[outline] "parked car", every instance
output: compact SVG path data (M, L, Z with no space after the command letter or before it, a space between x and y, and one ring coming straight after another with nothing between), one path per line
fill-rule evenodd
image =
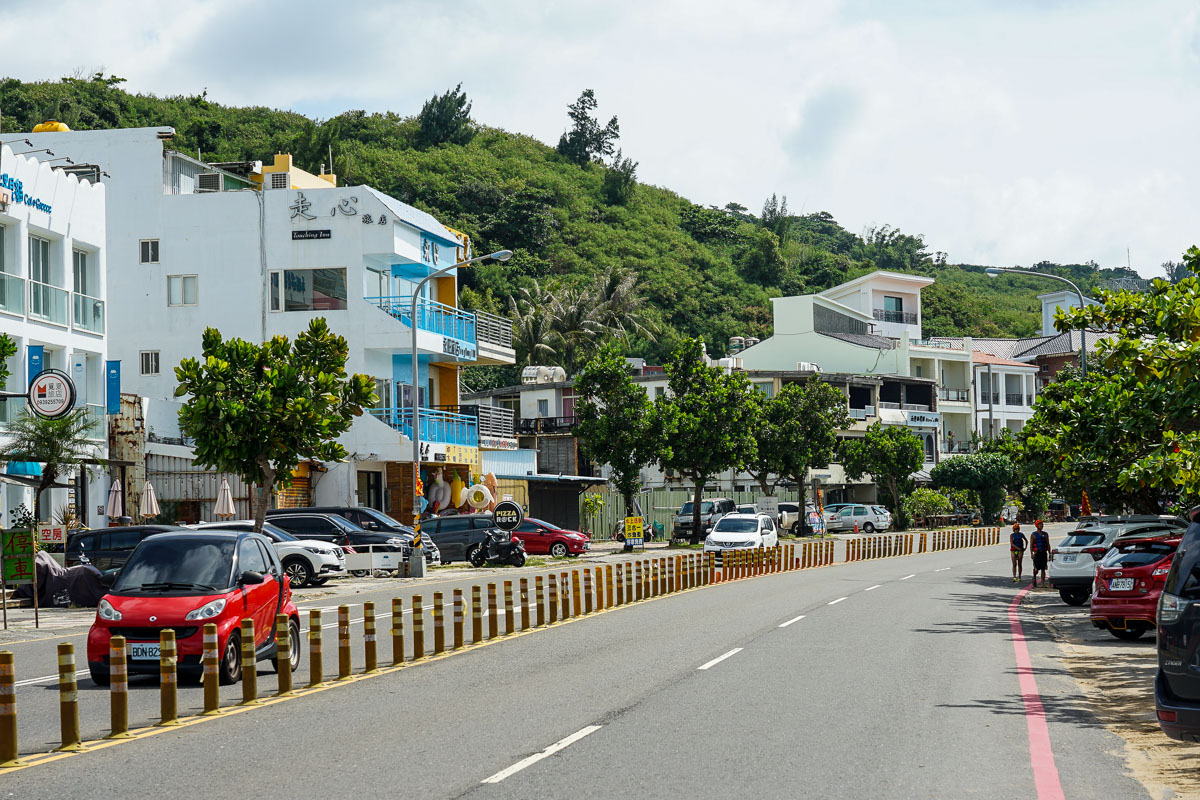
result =
M109 591L100 601L87 641L88 667L94 681L102 686L109 682L109 647L112 634L127 638L127 665L129 674L159 674L159 643L162 629L175 630L179 673L196 677L202 670L203 624L212 623L218 627L219 679L227 684L240 680L242 667L239 622L247 616L254 621L256 660L272 660L276 667L275 618L279 613L289 617L290 662L293 670L299 666L301 651L299 616L287 578L269 540L259 534L216 530L161 533L145 538L133 552Z
M757 504L740 504L737 506L736 513L743 514L754 514L758 513ZM781 511L782 509L782 503L781 505Z
M382 512L372 508L363 506L315 506L298 508L272 509L268 515L306 514L319 513L337 515L368 531L391 534L404 540L410 544L415 537L415 530ZM441 556L436 545L430 547L427 541L422 547L428 565L441 564ZM405 560L409 556L406 549Z
M1200 742L1200 659L1200 506L1191 512L1191 524L1181 538L1159 599L1157 611L1157 633L1158 667L1155 683L1155 697L1157 716L1161 729L1171 738Z
M857 523L860 532L869 534L875 532L888 530L892 524L892 517L888 510L880 506L860 504L850 504L826 515L827 529L841 531L852 531Z
M440 551L443 563L458 561L470 561L471 553L486 542L488 531L494 527L491 514L459 514L431 518L422 522L422 532Z
M704 552L714 552L717 563L721 563L724 551L748 548L773 547L778 544L778 531L775 521L767 514L734 514L725 515L716 523L704 542Z
M292 587L297 588L323 585L331 578L346 576L344 549L339 546L323 540L309 539L299 539L273 524L266 521L261 532L272 544ZM208 523L197 526L197 530L232 530L252 533L254 524L250 519L226 522Z
M736 513L737 507L733 500L726 498L710 498L701 501L700 516L700 526L703 533L707 534L713 527L717 521L727 514ZM674 517L672 537L676 539L689 538L692 532L694 505L694 501L687 501L682 506L680 510Z
M400 551L407 553L410 542L390 532L382 531L367 531L337 514L277 514L273 511L267 511L267 518L271 523L298 538L317 540L345 547L371 546L381 551L388 552Z
M68 536L64 556L65 566L69 567L81 564L90 564L102 572L121 568L141 541L149 536L160 533L183 530L175 526L154 524L108 528L77 532Z
M1174 536L1167 538L1148 538L1117 543L1104 557L1097 566L1094 592L1091 597L1091 621L1094 626L1108 631L1115 637L1126 640L1136 639L1155 627L1157 605L1181 537Z
M1161 519L1154 517L1130 518L1111 517L1111 522L1076 528L1059 545L1051 550L1048 573L1051 586L1059 591L1062 600L1071 605L1083 605L1091 597L1097 564L1116 543L1130 539L1159 537L1179 534L1178 520L1174 518Z
M555 557L577 556L590 550L591 546L588 537L579 532L561 528L551 523L539 519L527 518L512 532L513 537L523 540L527 554L548 554Z

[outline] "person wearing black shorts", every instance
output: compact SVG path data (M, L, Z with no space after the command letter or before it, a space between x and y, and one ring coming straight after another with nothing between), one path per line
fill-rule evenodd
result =
M1012 532L1010 536L1010 550L1012 566L1012 582L1019 582L1022 578L1024 554L1027 546L1027 540L1025 536L1021 531L1019 523L1014 523L1012 527Z
M1031 535L1029 540L1033 566L1033 588L1038 587L1038 573L1041 572L1041 582L1043 586L1047 580L1048 559L1050 548L1050 541L1048 533L1043 530L1043 521L1039 519L1035 521L1035 530Z

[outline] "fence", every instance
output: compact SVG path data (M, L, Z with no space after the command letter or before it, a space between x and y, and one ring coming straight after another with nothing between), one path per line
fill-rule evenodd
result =
M607 539L625 517L624 501L619 493L609 490L582 494L580 498L580 518L584 527L589 527L594 539ZM656 522L662 525L667 537L671 535L673 519L685 502L694 500L694 489L656 489L638 494L636 498L641 507L643 516L651 524ZM732 499L738 505L756 503L763 492L757 490L738 492L713 490L704 492L704 498L721 497ZM598 494L603 500L603 506L590 522L583 505L584 498ZM798 502L796 491L781 491L776 494L780 502Z

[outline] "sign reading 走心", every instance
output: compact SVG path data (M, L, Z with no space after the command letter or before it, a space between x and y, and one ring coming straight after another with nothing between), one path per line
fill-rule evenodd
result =
M4 172L0 177L0 188L9 191L9 202L28 206L36 210L51 213L51 205L44 202L39 198L26 194L23 186L23 182Z
M18 584L34 581L34 536L29 530L15 529L0 533L0 558L3 562L3 580L9 584Z
M339 199L337 203L332 206L328 216L333 217L359 217L363 224L387 225L389 221L386 214L375 215L368 213L360 213L357 208L358 196L347 196ZM307 198L303 191L297 191L294 202L287 207L290 212L290 220L310 221L318 218L318 214L314 213L313 202ZM293 232L292 239L330 239L330 231L319 231ZM297 236L297 233L311 233L324 235ZM325 212L320 212L323 217Z

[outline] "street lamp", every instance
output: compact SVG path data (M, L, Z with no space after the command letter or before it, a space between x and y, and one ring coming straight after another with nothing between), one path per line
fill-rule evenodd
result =
M1076 284L1068 279L1054 274L1014 268L989 267L985 269L985 273L992 277L997 277L1002 273L1008 273L1037 276L1055 280L1069 285L1078 297L1080 308L1086 307L1084 297ZM1084 378L1087 374L1086 346L1086 331L1081 331L1080 369Z
M412 431L413 491L414 531L417 531L419 542L420 522L419 497L417 491L420 461L419 400L419 365L417 345L417 310L422 288L433 278L442 277L455 270L475 263L491 259L504 262L510 259L512 255L511 250L501 250L490 254L465 260L435 271L418 282L413 291L410 314L411 340Z

